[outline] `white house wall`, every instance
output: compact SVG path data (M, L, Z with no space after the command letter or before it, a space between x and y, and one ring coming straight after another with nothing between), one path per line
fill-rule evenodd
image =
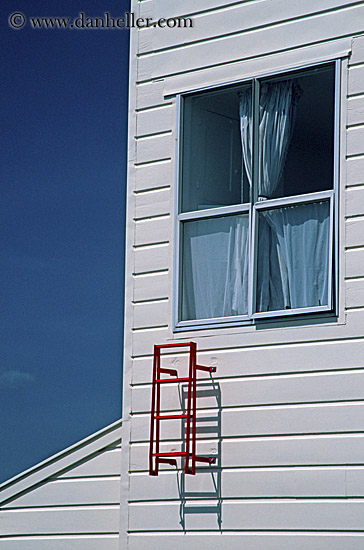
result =
M119 541L120 498L121 444L120 421L52 458L0 486L0 550L62 550L66 548L70 550L117 550Z
M124 524L130 550L161 548L162 543L176 549L241 548L272 550L291 548L298 550L358 550L364 547L364 86L364 37L356 36L363 33L364 2L333 0L273 0L226 2L215 0L172 2L165 0L133 0L131 10L143 17L193 17L193 29L145 29L132 31L131 54L126 305L124 416L130 430L129 471L123 470L125 492L122 497L122 513L128 514L128 523ZM341 100L339 226L339 315L336 321L300 319L267 323L264 329L251 326L173 333L172 314L177 113L174 94L337 58L343 59ZM195 476L184 476L172 466L161 466L159 477L148 476L148 458L153 344L191 340L198 342L198 363L218 366L213 378L217 391L207 392L197 417L204 417L197 451L217 455L217 469L202 468ZM161 452L181 448L181 426L178 420L163 424ZM179 395L176 386L163 387L164 408L178 411ZM184 354L170 353L164 366L182 365ZM209 376L201 374L207 389L212 387ZM121 532L121 548L126 548L126 534Z

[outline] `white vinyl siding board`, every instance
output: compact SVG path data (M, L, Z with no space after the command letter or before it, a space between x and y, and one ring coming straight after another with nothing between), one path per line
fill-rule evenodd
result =
M63 536L52 536L48 535L23 537L17 537L5 538L1 540L1 546L2 550L19 550L23 548L26 550L98 550L119 550L119 535L95 535L90 536L81 535Z
M144 219L149 217L167 215L170 213L170 187L164 187L162 188L148 191L136 194L136 204L135 208L136 220Z
M123 464L123 492L121 514L128 518L121 536L121 548L154 550L166 544L176 549L245 548L252 550L279 550L290 547L299 550L361 550L364 545L364 334L364 1L310 0L303 2L257 0L224 2L220 0L172 2L165 0L132 0L131 10L146 18L192 17L193 29L159 28L132 30L131 103L129 138L129 159L124 399L124 418L129 420L128 465ZM173 334L172 318L175 229L177 206L176 177L178 170L178 95L331 61L342 58L340 102L339 157L339 188L335 226L337 243L338 315L277 319L227 328L207 328ZM180 466L160 465L159 477L148 476L151 384L154 343L197 341L199 364L217 366L217 373L199 375L197 451L217 456L216 467L199 467L196 476L184 476ZM161 453L182 449L183 421L173 420L164 422L161 428ZM177 412L185 394L184 384L162 386L162 409ZM181 367L187 359L185 352L169 351L163 359L163 365L170 368Z

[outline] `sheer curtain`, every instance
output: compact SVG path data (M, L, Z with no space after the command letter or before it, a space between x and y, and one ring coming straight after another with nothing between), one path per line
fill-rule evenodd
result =
M328 276L329 254L329 230L330 214L328 201L289 206L281 209L273 209L262 213L272 229L276 246L278 262L277 277L281 283L282 293L271 300L274 309L295 308L324 305L328 305ZM272 273L273 287L277 288L279 286Z
M321 202L260 211L259 219L258 266L256 311L264 311L297 308L327 304L328 257L329 243L329 203ZM300 92L294 79L279 82L265 83L261 86L259 136L259 169L258 200L262 201L282 195L282 190L278 188L294 128L296 107ZM244 164L251 185L252 175L252 115L248 118L245 107L249 104L248 91L240 94L241 137Z
M249 214L237 214L193 221L183 223L182 312L182 320L203 319L244 315L248 314L248 276L249 254ZM250 186L252 181L251 160L252 127L251 110L251 93L246 98L246 104L241 112L245 117L243 124L246 124L245 139L243 146L244 161ZM243 198L243 185L240 192Z
M211 318L247 314L248 273L248 245L249 219L248 214L217 218L203 219L184 223L183 289L182 306L182 320Z

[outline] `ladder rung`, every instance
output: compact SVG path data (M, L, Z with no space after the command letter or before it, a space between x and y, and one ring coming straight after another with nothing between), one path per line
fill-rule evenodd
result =
M157 415L154 417L156 420L167 419L176 419L187 418L187 414L179 414L175 415Z
M172 376L177 376L177 370L173 369L165 368L166 367L161 367L160 369L159 367L159 372L169 374Z
M165 453L153 453L153 457L161 457L178 456L185 456L186 454L186 452L169 452Z
M154 382L159 383L165 383L182 382L187 382L191 379L187 378L174 378L172 379L158 379Z
M155 345L154 347L158 349L168 348L177 347L189 347L191 346L191 342L187 342L185 343L177 343L163 344Z
M208 366L196 365L196 369L205 371L210 372L216 372L216 367L210 366Z

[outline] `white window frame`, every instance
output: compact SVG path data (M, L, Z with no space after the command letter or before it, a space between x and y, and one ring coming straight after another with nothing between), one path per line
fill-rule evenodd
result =
M337 316L338 298L338 219L340 127L341 73L341 59L334 59L293 68L289 70L277 71L252 78L197 89L176 96L177 117L177 129L175 189L175 236L173 282L173 331L200 330L206 328L217 328L230 326L249 325L264 320L301 315L326 315ZM265 200L258 203L256 186L252 186L255 194L252 198L252 202L189 212L180 212L182 190L181 179L182 166L181 161L182 139L183 98L201 92L206 92L252 82L254 96L259 97L260 82L267 78L320 67L330 64L335 64L334 109L333 186L331 190ZM282 207L328 200L330 206L329 243L329 265L333 267L328 271L328 305L260 312L255 312L257 272L257 228L259 211ZM179 320L181 296L182 274L180 257L182 249L182 224L187 221L241 214L249 213L249 241L248 245L249 263L248 292L248 315L242 315L188 320L184 321ZM256 177L258 168L257 141L259 136L255 127L253 149L253 181L257 181ZM253 113L254 125L258 124L258 115ZM258 100L253 104L258 107Z

